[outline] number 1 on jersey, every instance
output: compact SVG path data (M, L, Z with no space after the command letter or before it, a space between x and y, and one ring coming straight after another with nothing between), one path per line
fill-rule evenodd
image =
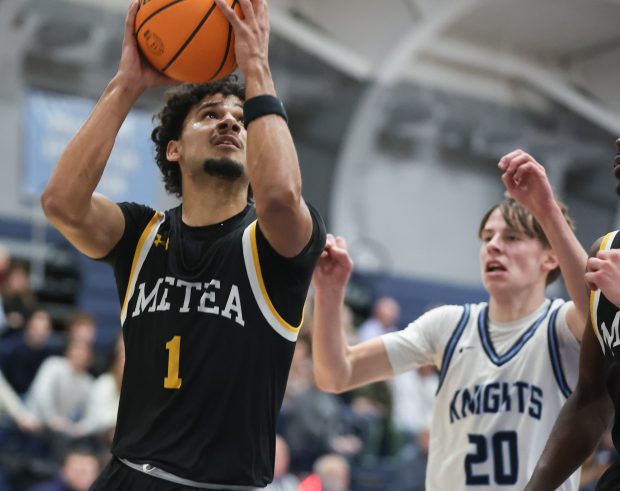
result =
M167 375L164 379L164 388L169 389L180 389L183 380L179 376L180 353L181 336L174 336L165 346L168 352L168 371Z

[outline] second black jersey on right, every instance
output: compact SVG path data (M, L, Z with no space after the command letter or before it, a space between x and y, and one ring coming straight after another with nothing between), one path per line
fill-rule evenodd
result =
M615 419L612 434L615 448L620 451L620 309L607 299L600 290L593 290L590 294L590 305L591 323L605 358L607 388L615 408ZM605 235L598 250L620 249L620 231L614 231Z

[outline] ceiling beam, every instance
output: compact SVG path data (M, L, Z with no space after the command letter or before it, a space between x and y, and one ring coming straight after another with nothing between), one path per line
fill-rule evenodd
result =
M20 16L25 4L20 0L1 0L0 5L0 64L3 68L0 72L0 98L14 102L19 101L19 97L23 90L22 75L22 62L27 43L35 29L37 21L29 17L19 24L14 21Z
M336 228L336 233L342 233L354 241L363 235L365 230L364 195L360 191L365 169L369 166L368 157L371 153L371 144L379 126L383 122L380 116L385 110L386 100L390 95L390 87L401 79L406 69L431 45L452 26L484 3L492 0L445 0L433 10L427 10L421 22L411 27L388 53L381 64L374 69L371 75L372 83L365 91L347 129L345 137L334 175L335 182L332 195L330 217Z
M270 22L273 32L282 37L292 44L296 45L305 51L316 56L335 69L348 75L358 80L366 79L370 75L371 66L370 61L354 50L328 36L324 31L320 31L306 23L292 16L287 9L274 6L270 6ZM114 12L124 12L127 8L127 0L106 0L102 2L98 0L67 0L71 3L82 5L90 5Z
M68 2L77 4L82 5L88 5L96 7L102 10L114 12L126 12L129 6L129 0L67 0Z
M338 42L329 36L292 16L287 10L273 7L270 10L270 21L272 30L289 42L296 45L305 51L316 56L335 69L359 80L365 79L370 75L371 69L370 61L354 50Z
M531 60L516 55L487 48L462 41L453 41L442 38L428 47L428 52L435 57L448 62L478 69L495 74L500 77L525 84L540 92L548 98L565 106L591 122L615 135L620 135L620 114L605 107L600 103L584 94L570 83L568 74L553 69L548 65L543 65Z
M429 11L420 24L413 26L401 39L386 57L383 63L378 66L373 75L376 82L383 85L391 85L400 79L404 71L415 59L422 52L429 46L444 32L462 18L488 0L462 0L458 1L446 0L432 12Z

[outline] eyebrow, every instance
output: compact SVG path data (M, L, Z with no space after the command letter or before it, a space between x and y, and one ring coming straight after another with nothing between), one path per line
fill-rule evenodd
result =
M507 227L501 230L500 230L492 228L485 228L480 231L480 235L486 232L493 233L498 232L498 231L502 233L521 233L527 235L524 231L513 228Z
M224 101L215 101L211 102L206 102L202 104L198 107L197 111L200 111L206 108L222 106L224 106ZM243 110L243 106L240 104L234 104L233 107L239 108Z

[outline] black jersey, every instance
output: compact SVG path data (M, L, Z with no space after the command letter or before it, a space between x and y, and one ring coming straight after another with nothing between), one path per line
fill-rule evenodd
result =
M126 224L123 236L106 260L113 265L120 299L122 303L121 318L126 349L126 358L116 431L112 451L115 456L139 463L152 465L188 480L219 485L264 486L273 479L276 421L281 404L313 268L324 245L325 233L321 218L311 208L314 224L312 239L299 256L288 260L272 249L260 231L253 205L223 223L204 227L189 227L181 222L181 206L162 213L137 204L121 203Z
M604 296L600 290L590 292L590 304L591 322L605 357L607 387L615 408L615 419L612 434L615 448L620 451L620 310ZM620 231L609 232L603 239L598 250L607 250L620 248Z

